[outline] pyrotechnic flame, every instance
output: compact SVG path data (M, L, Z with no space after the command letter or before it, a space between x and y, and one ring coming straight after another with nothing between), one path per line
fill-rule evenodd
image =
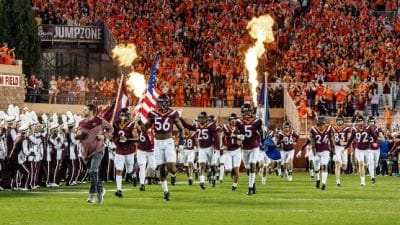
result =
M259 83L257 79L257 71L258 59L265 53L264 43L270 43L275 41L272 28L274 23L274 21L270 15L264 15L259 17L255 17L248 23L247 28L252 38L256 39L256 42L254 46L248 49L245 56L245 62L246 68L249 74L248 80L251 86L252 99L255 106L257 103L257 96L256 89Z
M143 74L136 72L130 72L132 73L128 74L128 78L126 82L129 88L133 90L135 96L139 98L141 97L146 89L146 81Z
M132 62L137 58L138 58L138 55L136 51L136 46L133 44L118 44L112 51L112 55L113 59L117 61L119 65L120 66L124 67L128 67L132 66ZM138 72L133 71L127 75L128 79L127 78L126 83L129 89L134 92L135 96L140 97L141 97L144 92L146 88L146 82L143 74L138 73Z
M120 44L116 46L115 46L112 51L112 55L113 59L117 61L120 67L121 66L126 67L130 67L135 59L139 57L138 56L136 52L136 46L133 44Z

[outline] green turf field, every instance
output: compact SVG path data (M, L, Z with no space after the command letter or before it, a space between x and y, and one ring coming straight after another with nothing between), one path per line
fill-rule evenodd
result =
M246 196L247 187L246 183L247 179L243 173L237 192L230 192L231 180L227 179L215 188L208 187L201 191L197 183L192 186L186 185L186 179L182 173L178 175L178 184L174 186L169 185L171 196L171 201L163 203L161 188L157 185L146 185L146 192L142 192L128 184L124 184L126 190L122 199L116 198L114 194L115 186L113 182L105 184L107 191L103 205L90 204L86 203L88 184L75 187L43 188L30 192L4 191L0 192L0 224L21 224L25 225L36 224L143 224L228 224L232 225L239 224L251 225L274 224L284 225L289 224L314 224L318 225L335 224L339 225L346 224L399 224L400 194L399 186L400 179L396 177L377 177L377 183L373 185L368 181L366 187L359 187L359 176L345 175L342 181L342 187L338 188L334 186L334 176L329 175L327 189L323 191L315 189L314 182L309 179L306 173L294 173L294 180L290 183L276 176L270 176L266 185L260 185L260 176L257 176L258 193L253 196Z

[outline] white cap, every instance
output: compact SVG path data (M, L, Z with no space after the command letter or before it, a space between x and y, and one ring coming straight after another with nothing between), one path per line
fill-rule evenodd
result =
M29 126L26 124L22 124L18 129L18 130L20 133L25 132L29 130Z
M74 126L75 125L75 121L72 119L70 120L68 120L67 125L68 126Z
M15 120L15 117L13 116L8 115L10 116L6 116L5 121L7 122L11 122Z
M49 129L51 130L55 129L59 127L59 124L57 123L51 123Z

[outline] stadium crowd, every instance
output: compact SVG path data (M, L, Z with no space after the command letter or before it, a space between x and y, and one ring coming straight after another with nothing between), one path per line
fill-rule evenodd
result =
M140 61L135 64L135 70L148 75L154 52L159 51L162 55L158 73L158 85L164 88L172 98L174 106L238 106L250 100L250 95L243 60L245 51L252 42L245 29L248 19L269 12L276 19L275 33L277 42L268 46L268 61L265 55L259 66L260 71L270 70L269 82L287 83L302 82L291 85L289 90L299 109L299 113L303 118L308 112L333 115L339 110L341 115L352 116L358 110L366 113L368 105L375 106L372 115L377 115L376 104L371 104L373 93L366 89L367 84L374 82L384 86L388 81L397 81L400 74L399 45L400 20L398 16L393 16L383 13L376 15L372 11L395 11L398 7L397 1L271 1L263 2L229 1L225 2L215 1L204 2L200 1L152 1L140 2L103 0L105 1L70 1L66 3L59 1L34 1L34 10L44 21L51 16L57 20L51 22L65 24L65 18L75 18L75 21L96 15L108 26L117 41L136 44L141 55ZM350 82L339 90L335 90L319 82ZM392 109L394 100L385 92L384 106ZM282 105L283 99L274 100L272 95L272 107ZM389 87L393 97L393 91L397 91L393 87ZM274 88L268 93L275 93ZM56 5L63 7L50 7ZM79 103L78 99L73 101ZM103 94L108 97L108 93Z

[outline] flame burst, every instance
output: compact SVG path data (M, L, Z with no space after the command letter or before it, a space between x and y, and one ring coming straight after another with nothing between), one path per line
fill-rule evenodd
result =
M138 58L138 55L136 51L136 46L133 44L118 44L112 51L112 55L113 59L117 61L119 65L119 66L126 67L131 67L134 60ZM137 73L139 72L132 71L132 72L128 74L128 78L126 82L127 85L130 90L133 91L136 97L141 97L144 92L146 88L146 81L143 74Z
M141 97L146 89L146 81L143 74L136 72L130 72L132 73L128 74L127 84L129 88L133 89L134 95L137 97Z
M112 55L113 59L117 61L119 64L119 66L128 67L132 66L132 62L138 57L136 50L136 46L133 44L120 44L116 46L115 46L112 51Z
M257 79L257 71L258 59L264 54L265 50L264 43L270 43L275 41L272 28L274 23L274 21L271 16L267 15L262 16L253 18L248 24L246 28L248 29L251 37L257 41L254 46L248 49L245 56L245 62L246 68L249 74L248 80L251 86L252 99L255 106L257 103L257 96L256 89L259 83Z

